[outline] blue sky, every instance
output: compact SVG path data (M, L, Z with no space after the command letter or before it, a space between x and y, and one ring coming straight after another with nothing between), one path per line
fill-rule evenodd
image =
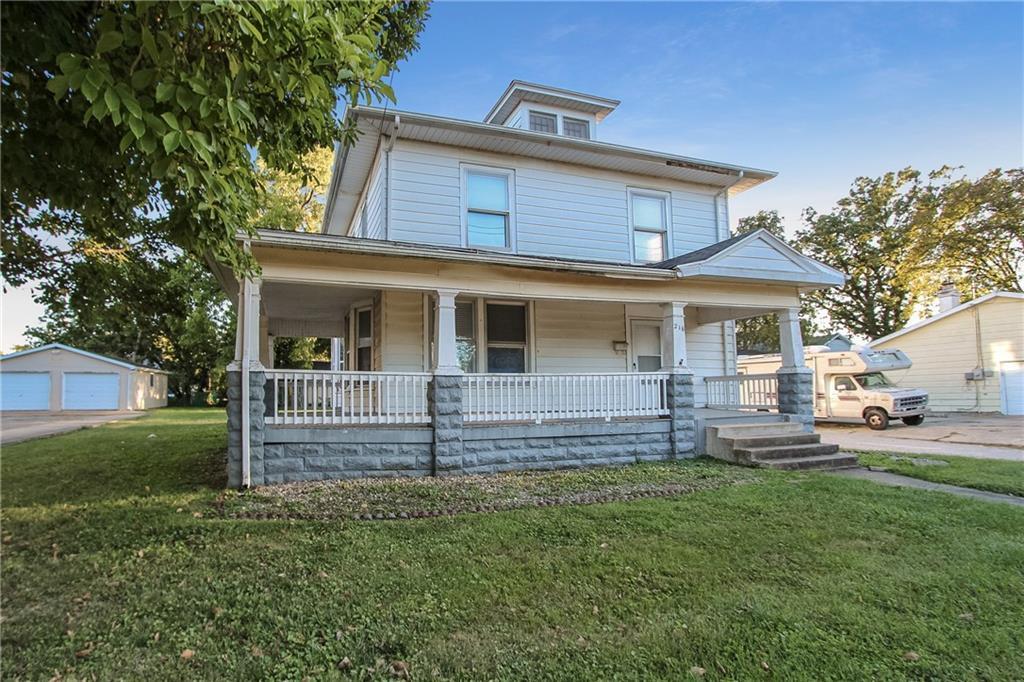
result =
M437 3L421 40L422 46L393 78L399 108L479 121L511 80L517 78L615 98L623 102L597 131L602 140L778 171L780 177L732 200L732 221L763 208L780 210L790 230L798 228L801 209L808 206L827 211L858 175L876 175L909 165L926 170L947 164L964 166L974 176L991 168L1023 165L1024 4L1016 3L755 3ZM22 341L23 328L35 323L39 312L24 289L4 294L2 350Z

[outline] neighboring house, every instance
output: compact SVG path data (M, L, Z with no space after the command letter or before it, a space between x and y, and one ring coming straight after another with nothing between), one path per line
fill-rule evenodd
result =
M809 380L804 373L798 318L800 293L843 283L844 275L799 253L764 230L729 239L728 198L771 179L775 173L597 141L599 124L618 105L617 101L514 80L482 123L364 106L350 107L346 117L360 132L356 143L336 150L322 235L263 230L246 243L261 268L261 277L239 283L229 270L212 265L223 286L240 307L236 360L229 369L230 485L375 474L403 475L566 466L691 456L702 448L708 393L716 390L715 407L739 406L734 320L777 312L788 366L762 402L807 423L811 411ZM343 339L339 372L274 371L274 336L313 336Z
M809 338L806 343L807 347L823 346L827 348L831 351L849 351L854 345L851 339L843 333L829 334L821 335Z
M0 410L7 412L26 411L58 413L72 411L128 411L149 409L167 406L167 372L138 365L57 343L52 343L0 357Z
M914 364L908 371L892 373L891 379L901 386L923 388L929 392L929 408L934 411L999 412L1012 415L1024 415L1024 293L994 292L962 304L955 289L947 285L940 293L938 314L870 343L871 348L890 349L897 348L905 352Z

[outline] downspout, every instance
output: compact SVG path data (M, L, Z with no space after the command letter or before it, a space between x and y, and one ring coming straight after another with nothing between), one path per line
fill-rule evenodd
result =
M247 277L243 281L242 289L241 324L241 375L240 379L241 403L241 441L242 475L242 488L247 489L251 487L251 435L250 412L250 352L249 325L252 303L252 281ZM251 243L246 239L243 247L247 253L251 251Z

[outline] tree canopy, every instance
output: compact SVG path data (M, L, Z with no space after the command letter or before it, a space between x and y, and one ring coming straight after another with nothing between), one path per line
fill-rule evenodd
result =
M380 98L395 99L385 78L414 48L426 17L427 2L382 0L299 2L226 2L107 3L3 3L0 59L4 181L0 190L5 279L12 284L54 276L72 254L120 253L140 242L159 239L196 253L209 253L242 273L253 266L234 241L238 230L252 229L251 208L261 202L264 185L256 156L270 169L307 176L306 154L351 138L355 133L336 116L340 104Z

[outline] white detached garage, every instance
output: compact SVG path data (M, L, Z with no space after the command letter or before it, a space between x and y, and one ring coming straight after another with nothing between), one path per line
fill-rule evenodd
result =
M135 411L167 406L167 372L100 355L61 344L54 343L0 357L0 412L27 411L64 412L75 411Z

